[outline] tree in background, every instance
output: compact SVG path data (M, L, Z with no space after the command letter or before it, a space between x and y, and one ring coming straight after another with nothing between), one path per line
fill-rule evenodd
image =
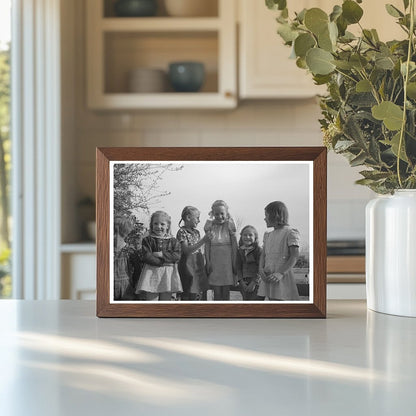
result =
M9 184L11 164L11 157L10 152L11 148L10 135L10 44L0 45L0 297L9 297L11 293L10 262L10 233L9 228L10 206L9 199L10 191Z
M169 171L177 171L182 169L182 166L179 167L172 164L153 164L149 163L145 164L137 163L128 164L124 163L114 164L114 216L127 216L134 215L134 212L140 211L149 213L151 205L158 202L160 198L169 194L169 192L160 189L159 183L162 178L163 174Z
M8 44L6 49L0 49L0 197L1 219L0 229L1 241L2 246L10 247L9 226L8 222L9 218L9 183L11 162L10 155L10 49Z

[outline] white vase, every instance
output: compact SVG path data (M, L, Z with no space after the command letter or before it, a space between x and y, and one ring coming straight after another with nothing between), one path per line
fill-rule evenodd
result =
M367 304L368 308L378 312L403 316L416 317L416 190L397 190L393 196L380 196L367 204L366 211L366 276Z

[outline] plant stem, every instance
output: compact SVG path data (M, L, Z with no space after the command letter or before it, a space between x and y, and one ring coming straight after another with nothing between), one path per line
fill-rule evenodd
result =
M397 170L398 180L400 188L403 188L400 171L400 158L404 139L404 135L406 124L407 97L407 85L409 77L409 72L410 64L412 53L413 46L414 28L414 0L410 0L410 25L409 34L408 51L406 63L406 70L404 78L404 92L403 113L398 150L397 159Z

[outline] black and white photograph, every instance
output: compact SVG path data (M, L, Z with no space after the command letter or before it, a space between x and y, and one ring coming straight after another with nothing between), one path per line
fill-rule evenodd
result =
M169 161L110 161L110 303L174 302L295 303L313 303L313 163L309 161Z

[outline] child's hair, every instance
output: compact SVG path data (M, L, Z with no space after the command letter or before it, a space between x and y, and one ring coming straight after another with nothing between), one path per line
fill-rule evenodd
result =
M127 236L132 230L134 226L134 222L133 221L130 217L126 216L122 216L118 215L120 216L115 216L114 221L114 234L118 234L123 238Z
M279 201L274 201L270 203L265 207L265 210L269 215L271 221L276 225L288 225L288 219L289 217L288 210L286 206L283 202Z
M158 216L163 217L167 220L168 225L167 234L170 235L171 229L171 217L165 212L160 210L155 212L151 215L150 222L150 229L151 233L153 231L152 226L154 218Z
M227 213L227 218L230 219L229 208L226 202L222 200L215 200L211 207L211 212L210 210L209 215L212 219L214 216L213 212L215 208L223 206L226 209Z
M199 214L200 212L196 207L192 206L185 206L182 211L181 215L181 219L178 224L180 228L182 220L184 223L185 221L187 216L193 212L197 212Z
M245 231L247 230L251 230L255 236L255 240L253 244L255 246L259 245L258 244L258 233L255 227L251 225L244 226L240 233L240 235L239 246L243 246L244 244L242 240L242 236Z

